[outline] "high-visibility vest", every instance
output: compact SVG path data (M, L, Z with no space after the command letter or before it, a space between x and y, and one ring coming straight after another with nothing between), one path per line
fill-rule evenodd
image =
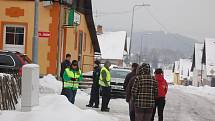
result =
M100 77L99 84L100 86L104 86L105 87L110 86L111 76L110 71L104 67L103 67L100 72ZM103 80L102 73L102 71L105 71L106 73L106 80L108 84L107 86Z
M64 81L64 88L67 88L78 89L79 85L79 80L77 79L79 79L81 75L81 71L80 68L78 72L74 72L72 71L68 68L66 69L65 70L65 71L67 74L69 78L74 78L77 80L75 81L72 80L68 81Z

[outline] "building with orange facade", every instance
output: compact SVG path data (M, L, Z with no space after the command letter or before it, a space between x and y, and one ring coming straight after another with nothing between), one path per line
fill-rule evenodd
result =
M71 0L70 2L66 1L63 5L58 2L60 1L40 1L39 8L39 39L38 62L40 66L40 74L52 74L56 75L58 71L57 69L58 59L59 54L62 62L66 53L71 53L73 61L75 59L80 61L80 65L83 72L87 72L93 70L94 53L100 53L100 48L99 46L92 14L92 7L91 0ZM27 54L32 59L32 42L34 27L34 0L0 0L0 50L9 50L22 52ZM62 50L58 53L58 47ZM60 41L61 45L58 45L58 41Z

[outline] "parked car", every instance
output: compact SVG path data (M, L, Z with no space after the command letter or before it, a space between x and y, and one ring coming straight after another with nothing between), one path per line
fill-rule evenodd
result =
M27 55L17 52L11 51L6 51L0 50L0 73L18 73L21 77L22 73L22 66L26 64L32 63L32 62L28 57Z
M111 78L111 90L112 88L111 94L113 98L119 98L117 97L121 98L124 98L126 94L124 89L123 86L126 75L131 72L130 70L126 69L122 69L112 68L111 70L110 68Z

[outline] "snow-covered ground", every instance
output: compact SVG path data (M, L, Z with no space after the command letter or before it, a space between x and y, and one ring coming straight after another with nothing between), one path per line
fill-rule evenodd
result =
M21 110L20 101L17 105L17 110L15 111L1 111L0 114L0 121L86 121L84 120L91 121L118 121L118 119L113 117L104 115L99 113L96 111L88 109L87 110L83 110L76 106L71 104L67 99L65 96L63 96L59 95L59 94L61 90L62 86L61 82L57 81L53 76L49 75L40 80L40 102L39 106L33 108L31 112L24 112L26 113L19 111ZM83 98L87 98L87 94L80 91L79 93L82 94Z
M208 94L214 92L215 92L215 90L214 88L206 87L201 88L195 87L194 87L172 86L171 85L167 96L167 100L165 110L164 116L165 114L164 120L167 121L215 121L215 101L213 100L211 100L211 98L215 98L215 96L213 95Z
M17 111L4 111L0 113L0 121L62 121L60 120L67 121L86 121L84 120L91 121L129 121L128 110L128 105L124 99L112 99L110 102L110 112L101 112L100 109L87 108L86 105L88 102L90 97L89 94L90 89L86 90L79 90L77 94L76 99L75 105L73 105L67 101L67 99L63 96L59 95L62 86L60 82L50 75L46 76L40 82L40 93L41 91L40 99L40 104L38 107L34 107L32 111L27 113L20 112L20 105L21 104L17 105ZM209 87L208 86L202 87L197 87L187 86L189 87L181 86L170 86L169 89L166 100L166 104L164 114L164 120L167 121L215 121L215 88ZM157 115L156 118L157 121Z
M215 121L215 100L214 102L215 96L215 88L209 87L208 86L202 87L196 87L188 86L190 87L180 86L170 86L169 89L166 100L166 105L164 113L164 121ZM111 115L116 117L121 121L129 121L128 110L128 105L125 101L124 99L112 99L110 103L110 109L111 107L110 113L103 113L104 115L111 116ZM85 107L89 100L89 95L83 92L79 92L77 96L76 105L81 108L84 109L90 109ZM98 109L93 109L95 110L99 112L101 111ZM157 119L157 114L155 119L156 121Z

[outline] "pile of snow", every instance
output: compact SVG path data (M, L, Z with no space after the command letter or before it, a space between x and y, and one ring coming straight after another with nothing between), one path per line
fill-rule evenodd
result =
M205 86L201 87L187 86L176 85L171 88L182 90L180 91L182 91L186 93L188 93L200 96L205 97L210 100L214 101L215 99L215 87L213 87Z
M15 111L2 111L0 118L1 121L87 121L119 121L111 117L105 116L96 112L97 111L89 110L82 110L69 102L65 96L55 95L45 95L47 96L40 97L40 104L38 107L32 108L34 109L30 112L24 113L25 112Z
M58 94L61 92L62 86L62 82L58 81L55 77L51 75L48 75L38 81L40 81L40 94L46 94L44 95L40 95L39 106L33 108L31 112L21 112L21 101L19 98L19 103L16 105L17 109L16 111L1 111L0 114L0 121L87 121L119 121L119 120L111 116L106 116L97 112L93 110L83 110L76 106L70 103L66 97ZM79 100L85 99L85 100L89 100L89 95L86 93L82 91L78 91L78 92L76 99ZM81 99L78 99L77 98L80 98L81 95ZM84 103L84 107L85 105L87 103Z
M62 90L62 82L57 80L53 75L49 74L50 75L45 76L41 79L39 80L40 86L39 85L40 94L60 94Z

